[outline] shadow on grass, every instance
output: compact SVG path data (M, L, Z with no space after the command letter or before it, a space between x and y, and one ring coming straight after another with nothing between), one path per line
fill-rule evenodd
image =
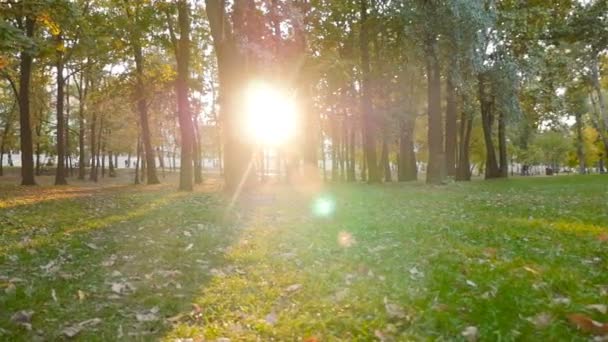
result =
M0 245L0 338L13 341L50 340L60 339L65 327L93 318L99 318L103 321L96 326L84 329L76 337L86 341L131 340L148 340L161 335L171 327L165 319L190 309L192 299L213 276L213 269L224 263L224 251L238 235L235 225L221 217L223 203L216 194L202 193L189 194L169 192L164 189L141 191L134 186L110 191L101 202L99 196L45 201L13 208L14 216L29 215L22 223L23 235L9 238L3 233ZM34 310L31 332L10 321L11 315L20 310ZM44 222L46 228L28 225L36 222Z

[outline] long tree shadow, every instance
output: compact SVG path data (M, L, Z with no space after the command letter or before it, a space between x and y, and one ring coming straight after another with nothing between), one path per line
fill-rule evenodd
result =
M162 191L139 191L134 187L110 192L103 196L59 199L13 208L13 217L19 217L19 225L4 226L0 243L0 291L0 339L31 341L37 339L59 339L66 336L65 328L71 326L80 330L76 337L86 341L131 340L147 340L163 334L170 327L166 319L190 308L192 299L200 288L213 277L214 269L224 262L224 251L239 234L231 219L224 217L224 202L218 194L201 192L190 194ZM31 322L11 320L12 315L22 310L34 310ZM94 326L80 327L74 324L99 317L102 321ZM0 213L6 221L5 211ZM14 230L9 234L3 234L8 230Z

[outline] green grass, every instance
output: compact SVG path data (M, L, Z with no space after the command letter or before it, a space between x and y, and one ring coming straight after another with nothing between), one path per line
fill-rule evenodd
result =
M562 176L455 184L436 187L419 184L355 185L333 185L313 194L282 187L269 187L244 197L228 215L221 195L203 192L191 194L175 193L163 187L119 187L108 189L67 188L60 191L47 188L32 190L3 186L0 201L0 340L58 339L64 327L93 318L103 319L100 324L83 329L76 337L82 340L172 340L176 338L250 340L443 340L464 339L461 333L467 326L476 326L480 340L588 340L593 336L570 325L567 315L580 312L599 322L608 322L608 315L586 306L608 303L607 242L602 238L608 231L608 179L604 176ZM330 216L315 217L312 204L320 197L335 201L335 209ZM34 310L31 332L9 320L18 310ZM140 322L136 315L157 306L156 321ZM112 284L129 282L136 290L120 294L112 292ZM52 261L61 267L46 272L42 267ZM547 318L542 324L535 320L540 314Z

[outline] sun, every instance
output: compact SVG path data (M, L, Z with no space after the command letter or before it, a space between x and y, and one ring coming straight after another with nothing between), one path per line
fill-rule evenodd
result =
M297 112L293 97L281 90L262 82L251 83L247 90L246 94L245 111L246 116L245 125L246 132L250 138L263 145L270 146L277 146L286 142L294 136L297 124Z

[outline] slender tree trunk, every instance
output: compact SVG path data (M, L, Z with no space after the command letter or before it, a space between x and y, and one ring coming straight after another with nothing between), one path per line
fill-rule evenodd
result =
M331 179L334 183L339 180L339 167L338 156L339 144L337 136L337 127L336 118L331 118L331 123L332 145L331 156L332 162Z
M71 162L71 157L70 134L70 127L69 123L70 117L70 105L69 100L70 96L69 89L69 77L65 79L65 92L64 90L65 96L65 122L64 120L65 126L65 172L64 170L65 177L73 176L73 170Z
M140 184L139 175L139 168L141 157L141 149L142 151L141 144L141 134L138 134L136 153L135 171L134 176L134 184Z
M30 119L30 84L32 69L33 57L28 50L22 50L20 56L19 98L20 118L20 130L21 160L21 169L22 185L36 185L34 174L33 147L31 126ZM36 19L28 15L25 20L25 32L27 37L33 38Z
M479 96L479 100L481 108L482 126L483 127L484 139L486 150L486 159L485 176L487 179L492 178L497 178L501 176L501 172L498 166L493 140L492 138L493 108L492 100L490 99L491 95L486 93L485 88L488 87L487 83L483 74L478 75Z
M200 184L203 182L202 167L202 160L201 139L200 132L198 124L198 120L194 120L193 128L194 136L194 159L193 157L194 165L194 181L196 184Z
M227 23L226 3L222 0L206 0L206 11L217 58L220 92L221 125L224 138L224 171L225 187L228 192L237 192L240 188L249 186L255 183L255 172L252 172L253 152L252 146L242 141L242 137L240 133L240 127L242 120L242 113L238 108L242 93L242 88L247 80L248 71L245 54L241 46L241 39L245 37L247 33L245 28L247 20L244 7L247 4L243 1L235 1L232 12L232 31Z
M109 177L116 177L115 168L115 166L113 160L113 154L111 150L109 150L108 153L108 161L109 173Z
M606 110L606 106L600 82L599 65L599 55L593 59L591 66L591 75L593 87L596 92L598 99L598 106L600 119L603 124L599 126L605 131L608 130L608 114Z
M449 70L447 73L447 84L446 88L447 93L446 102L445 134L445 162L447 174L449 176L456 176L457 141L457 112L456 89L453 83L451 73Z
M350 137L348 143L348 150L349 162L347 180L349 182L356 182L355 165L356 162L355 157L355 136L356 138L354 120L352 116L349 121L350 123L350 128L349 133Z
M178 10L178 24L180 35L177 48L175 52L177 61L177 71L176 88L178 108L178 115L181 137L181 150L179 190L186 191L193 191L193 164L194 134L193 123L188 96L189 91L188 87L190 48L190 24L188 4L185 0L179 0L177 4Z
M399 153L398 176L398 181L413 181L417 180L417 175L416 156L415 156L413 136L414 130L414 124L413 119L405 118L401 125L401 135L399 141Z
M435 38L434 36L427 44L426 58L428 105L428 155L427 175L426 182L429 184L438 184L442 182L442 169L444 156L443 149L443 135L441 111L441 89L440 68L436 49L437 49Z
M57 140L56 145L57 159L57 163L55 175L55 185L66 185L67 181L65 175L65 132L64 109L64 93L65 79L63 75L63 53L57 48L56 74L57 92L56 100ZM56 36L57 45L62 44L61 34Z
M91 119L90 134L90 150L91 158L90 173L89 180L97 182L97 175L96 152L97 151L96 134L97 134L96 127L97 116L94 112Z
M145 153L147 169L147 184L159 184L160 182L156 173L154 150L151 139L151 134L149 124L148 107L146 101L146 95L144 81L144 63L140 39L141 39L139 32L134 29L131 39L132 46L136 68L136 87L137 107L139 115L143 146Z
M504 178L508 177L508 164L507 153L506 130L506 122L504 111L501 110L499 114L498 121L498 137L499 149L500 171L500 176Z
M583 130L582 113L578 112L574 114L576 119L575 125L576 133L576 146L577 156L579 163L579 174L586 174L586 161L584 148L583 135Z
M369 49L369 40L368 33L369 29L367 9L367 0L360 0L360 13L361 17L360 40L361 68L362 75L361 92L361 110L362 120L363 142L368 168L368 183L376 183L380 182L380 176L377 166L375 132L375 124L372 116L373 107L372 109L371 90L370 62Z
M461 113L460 130L459 148L458 159L458 165L455 180L458 181L471 181L471 168L469 159L470 151L470 142L473 120L467 112L463 109ZM463 98L463 103L467 100Z
M382 141L381 160L381 166L385 182L391 182L392 180L390 166L388 145L386 136L387 132L384 132Z
M79 121L79 162L78 179L84 180L85 176L86 157L85 150L85 133L86 129L85 124L85 115L84 111L86 94L88 87L85 83L84 76L84 71L81 71L80 84L78 88L79 104L78 123Z

